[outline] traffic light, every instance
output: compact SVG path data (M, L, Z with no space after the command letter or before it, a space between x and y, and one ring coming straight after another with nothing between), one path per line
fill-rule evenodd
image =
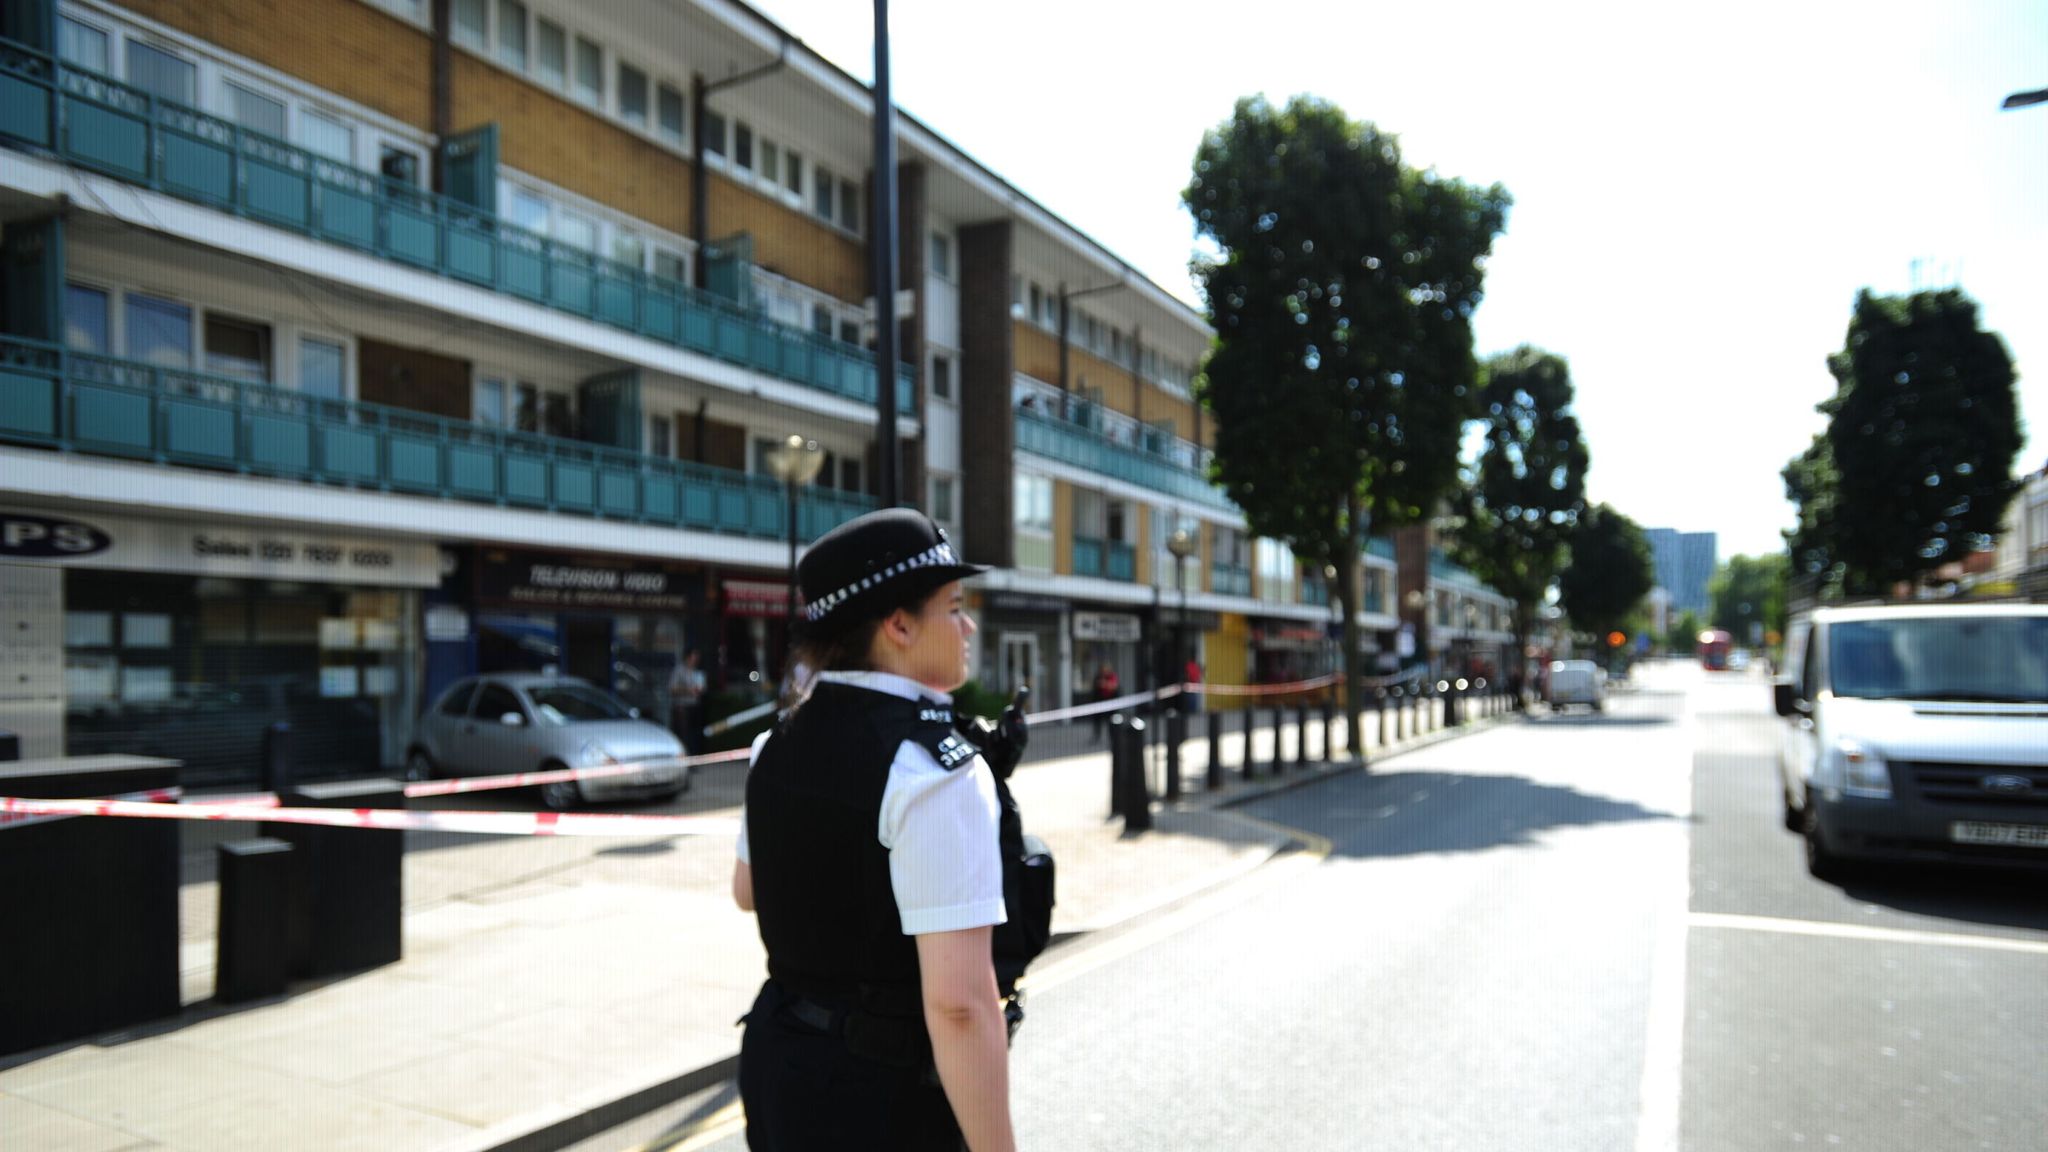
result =
M1623 632L1616 630L1609 633L1606 638L1609 646L1615 648L1620 648L1627 642L1627 636Z

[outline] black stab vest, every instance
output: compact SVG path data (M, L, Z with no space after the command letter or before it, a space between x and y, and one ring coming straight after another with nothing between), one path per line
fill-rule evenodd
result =
M877 837L882 802L897 751L906 739L925 745L948 772L970 764L976 751L954 733L950 706L832 682L821 682L763 745L746 783L746 814L757 924L767 953L770 977L797 994L823 1002L897 1015L916 1015L921 1001L915 939L904 933L890 878L889 853Z

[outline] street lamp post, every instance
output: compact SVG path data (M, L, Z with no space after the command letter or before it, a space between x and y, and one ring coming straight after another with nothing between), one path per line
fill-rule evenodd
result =
M787 634L792 640L800 606L796 574L798 539L798 490L815 479L822 464L823 454L817 442L793 433L766 453L766 460L771 473L784 484L787 496L788 560L787 577L788 581Z
M1187 598L1184 575L1185 561L1196 551L1197 543L1195 536L1183 527L1177 527L1167 540L1166 547L1175 559L1176 583L1180 603L1176 621L1173 664L1175 676L1184 676L1186 661L1186 634Z

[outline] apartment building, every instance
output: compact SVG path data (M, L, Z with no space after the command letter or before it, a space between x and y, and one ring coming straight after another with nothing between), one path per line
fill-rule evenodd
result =
M782 672L788 548L876 505L878 402L893 400L904 498L949 524L970 558L1002 566L975 593L986 685L1034 684L1043 703L1077 697L1102 663L1137 687L1192 655L1220 682L1302 675L1329 663L1328 594L1280 545L1248 538L1242 516L1202 475L1211 438L1189 388L1210 336L1199 315L907 115L899 116L899 366L878 374L872 350L869 91L749 8L722 0L301 0L285 11L259 0L37 0L0 9L0 518L0 584L18 634L0 727L23 733L27 755L153 749L188 759L191 782L245 779L264 726L288 719L306 772L343 775L402 764L416 714L459 675L545 666L598 681L658 715L678 655L697 649L727 702L766 697ZM1391 549L1370 551L1364 625L1391 652L1398 623ZM1482 641L1490 591L1446 583L1445 617ZM791 434L815 443L816 476L796 493L776 474L777 446ZM1158 656L1166 635L1189 638L1177 657Z

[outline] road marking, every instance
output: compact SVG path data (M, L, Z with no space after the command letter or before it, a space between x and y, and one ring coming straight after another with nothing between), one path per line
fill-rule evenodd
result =
M1696 927L1890 943L1972 948L2048 956L2048 941L2015 939L1974 934L1942 932L1728 914L1694 912L1688 920Z

